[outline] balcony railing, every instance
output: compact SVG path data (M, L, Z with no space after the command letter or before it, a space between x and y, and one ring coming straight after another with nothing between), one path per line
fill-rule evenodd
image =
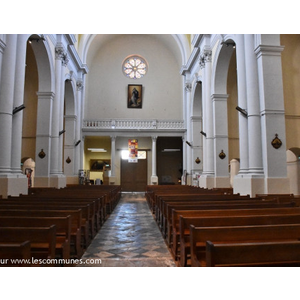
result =
M115 129L120 130L185 130L184 120L140 120L134 119L136 120L122 119L103 119L101 120L83 120L83 129L87 129L110 130Z

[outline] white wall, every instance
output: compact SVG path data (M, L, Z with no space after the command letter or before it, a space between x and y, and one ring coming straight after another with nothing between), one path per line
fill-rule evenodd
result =
M181 61L176 60L174 52L168 45L163 43L161 39L153 35L116 35L108 39L107 38L105 43L99 44L97 50L91 46L91 54L88 58L87 62L89 69L87 76L85 102L85 119L127 118L126 119L183 119L182 106L182 79L179 73L181 65ZM122 72L122 63L126 57L135 54L140 55L145 58L149 66L148 72L144 78L133 80L124 76ZM128 84L143 84L143 105L142 109L127 109L127 90ZM98 41L94 40L95 46Z

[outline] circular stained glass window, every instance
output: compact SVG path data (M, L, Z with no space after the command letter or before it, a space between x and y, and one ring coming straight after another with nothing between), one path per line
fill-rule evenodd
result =
M148 67L146 61L141 57L136 55L132 55L134 56L127 57L124 61L122 66L124 75L129 78L132 79L137 79L141 78L146 74Z

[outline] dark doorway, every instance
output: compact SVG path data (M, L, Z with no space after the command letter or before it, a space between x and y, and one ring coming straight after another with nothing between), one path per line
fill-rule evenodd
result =
M137 192L143 192L146 190L147 180L147 159L139 159L137 163L129 163L127 159L122 159L121 162L121 183L122 191Z

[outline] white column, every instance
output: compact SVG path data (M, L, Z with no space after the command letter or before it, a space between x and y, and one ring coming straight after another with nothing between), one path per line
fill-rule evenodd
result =
M158 183L157 169L156 160L156 148L157 136L153 136L152 139L152 169L151 184L153 185L157 185Z
M236 47L237 69L237 74L238 96L238 106L243 109L247 110L247 92L246 77L245 54L244 35L237 35ZM239 139L240 165L240 169L239 173L242 178L243 174L248 174L249 165L248 160L248 122L247 118L238 111L239 121Z
M243 195L249 194L249 189L245 180L248 173L249 166L249 162L248 131L248 120L246 115L245 117L242 113L238 112L239 128L239 144L240 166L239 174L235 176L233 180L233 185L234 193L239 193ZM245 52L244 35L238 34L240 35L236 35L236 43L237 77L238 103L238 106L246 111L247 111L247 94L246 73L245 56Z
M62 92L64 81L62 77L62 66L66 58L66 54L63 47L59 44L55 49L55 97L53 105L52 124L52 129L51 152L51 181L50 185L58 188L66 186L66 180L62 173L62 149L60 141L59 131L61 130L59 126L61 124L60 120L61 114L61 104L63 101Z
M191 177L192 163L192 148L193 140L192 142L191 123L191 86L190 82L185 84L186 98L186 120L187 130L186 137L186 141L190 143L190 145L187 144L187 143L183 146L186 147L186 169L188 174L188 178ZM188 179L188 183L189 185L189 181Z
M7 35L6 43L6 47L3 56L0 89L0 153L0 174L7 174L11 172L11 157L12 135L12 113L13 109L14 87L15 73L16 59L17 39L17 35L10 34L12 35Z
M26 56L27 40L27 35L18 35L17 47L16 64L15 79L14 94L13 107L17 107L23 104L24 100L24 95L25 73ZM21 111L13 115L12 132L12 141L11 164L12 172L18 174L22 174L21 167L22 139L23 113L22 111Z
M283 92L282 67L281 54L283 48L280 44L280 35L261 35L256 38L260 40L255 50L257 57L258 67L259 89L262 138L262 155L265 178L265 193L289 193L289 181L287 177L286 150L285 116ZM283 145L277 149L272 146L272 141L277 137Z
M60 101L62 81L61 74L62 76L62 61L64 50L62 47L56 47L55 52L55 96L53 105L52 124L52 129L51 152L51 175L58 174L59 170L59 153L60 149L59 148L59 130L60 121L59 123L60 109Z
M109 183L110 185L114 185L116 181L115 167L116 163L115 161L116 155L116 136L111 136L111 173L109 179Z
M83 98L82 100L83 94L83 88L84 88L82 80L77 80L76 84L77 88L77 97L76 101L77 107L77 117L75 137L75 141L74 142L81 139L81 128L82 124L83 106ZM81 147L76 147L75 149L74 166L75 170L75 174L78 174L78 170L83 168L83 152L80 151Z
M20 194L27 194L28 190L26 177L21 175L20 165L21 161L20 155L21 151L21 138L19 131L16 136L12 136L14 132L13 127L18 124L17 128L21 131L22 124L18 118L16 124L13 124L13 117L14 99L16 84L20 84L18 74L16 76L16 71L19 71L19 67L16 63L21 63L19 59L17 59L17 54L18 44L17 46L18 35L12 34L6 36L6 44L5 51L3 52L1 72L0 93L0 172L0 194L4 199L9 195L16 196ZM18 155L18 174L13 174L11 169L12 165L12 157L14 162ZM19 148L17 149L12 149L13 145ZM17 113L22 115L22 111ZM20 47L20 51L22 52L22 47ZM25 69L25 64L22 65Z
M248 142L249 152L249 174L256 175L263 175L262 154L261 131L260 113L259 92L258 78L257 61L256 56L254 52L254 35L250 34L245 34L245 58L246 68L247 90L247 97L248 119L248 136L249 144Z
M205 48L201 55L201 63L204 67L203 86L203 102L205 102L203 113L204 123L204 131L206 134L203 151L204 155L203 160L205 160L203 172L200 178L200 187L213 188L214 184L214 148L213 125L213 109L211 97L211 70L212 52L209 48Z

